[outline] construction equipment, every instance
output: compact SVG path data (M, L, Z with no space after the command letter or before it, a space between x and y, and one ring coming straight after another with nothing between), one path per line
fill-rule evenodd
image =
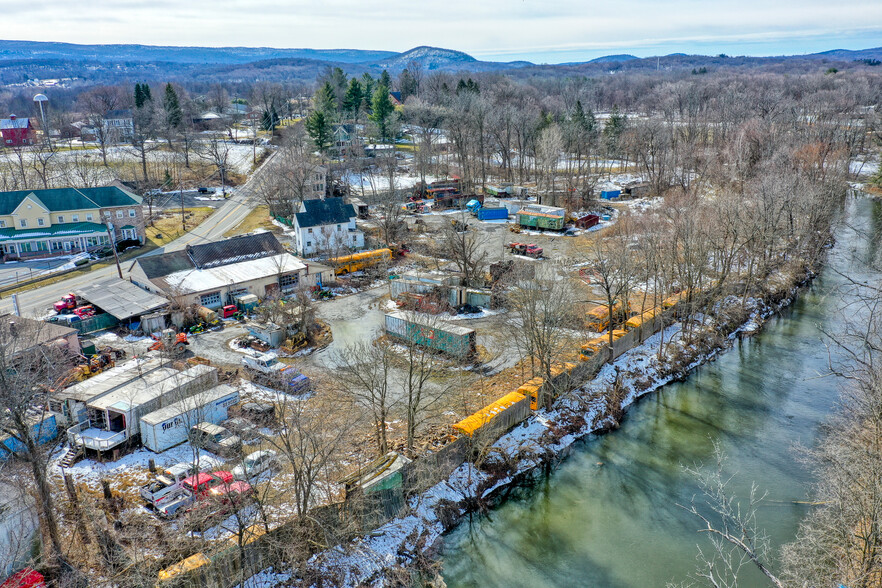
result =
M507 247L512 254L518 254L538 259L542 257L543 253L543 249L536 244L532 244L513 242L509 242Z
M56 312L61 313L67 310L73 310L77 305L77 298L75 294L69 293L53 304L53 307Z
M115 359L125 355L124 351L114 349L109 347L104 349L100 352L89 357L83 356L79 356L77 365L72 368L58 381L54 385L51 389L53 391L62 389L73 383L85 380L105 370L115 366Z
M149 348L150 351L169 351L176 355L183 354L189 344L186 332L176 333L171 329L164 329L159 336L153 335L155 341Z
M515 224L509 224L508 227L509 231L513 232L514 233L519 234L523 231L522 230L519 225Z

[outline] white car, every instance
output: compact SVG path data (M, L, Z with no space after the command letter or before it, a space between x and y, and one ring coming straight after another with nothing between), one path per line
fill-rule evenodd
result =
M277 452L270 450L260 450L250 454L243 459L242 463L231 471L235 480L249 480L255 478L263 473L279 466L279 461Z

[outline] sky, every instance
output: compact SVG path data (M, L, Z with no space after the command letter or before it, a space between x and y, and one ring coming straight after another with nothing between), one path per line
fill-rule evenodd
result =
M686 53L744 55L774 55L810 53L832 49L858 49L882 46L882 0L602 0L384 0L376 2L359 0L43 0L38 2L0 0L0 12L8 25L4 36L18 40L55 41L89 44L122 43L189 46L236 46L298 48L343 48L403 51L423 44L464 51L480 59L503 61L523 59L539 63L582 61L609 54L627 53L643 57L679 52Z

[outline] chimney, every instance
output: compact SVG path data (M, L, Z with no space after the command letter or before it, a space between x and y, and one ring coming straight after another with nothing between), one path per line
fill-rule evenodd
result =
M16 120L16 118L17 118L15 114L10 114L9 119L12 120Z

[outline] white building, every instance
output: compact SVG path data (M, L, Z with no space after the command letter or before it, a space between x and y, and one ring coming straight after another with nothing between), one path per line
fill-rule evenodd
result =
M323 200L307 200L302 203L299 212L294 214L293 222L297 254L305 256L320 253L333 257L344 253L349 250L356 250L364 247L364 233L357 228L356 221L357 215L353 205L345 203L342 198L328 198Z

